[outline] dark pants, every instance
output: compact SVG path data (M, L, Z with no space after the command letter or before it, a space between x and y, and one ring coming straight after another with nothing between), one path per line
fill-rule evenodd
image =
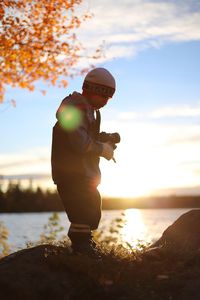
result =
M59 195L61 199L70 222L80 224L86 224L90 226L91 230L97 229L100 221L101 215L101 197L97 188L93 183L92 180L87 179L82 177L70 177L61 182L57 183L57 188Z

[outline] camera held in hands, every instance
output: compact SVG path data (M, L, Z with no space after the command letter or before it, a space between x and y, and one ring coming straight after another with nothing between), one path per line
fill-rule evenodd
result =
M117 148L116 144L120 142L121 139L119 133L110 133L102 132L99 134L99 138L98 140L103 143L109 142L112 146L114 150L115 149Z

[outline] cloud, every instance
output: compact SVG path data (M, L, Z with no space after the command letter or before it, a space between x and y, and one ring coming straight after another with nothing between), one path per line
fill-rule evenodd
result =
M182 187L176 186L178 187L170 188L156 189L153 194L156 195L164 195L168 196L173 195L185 195L183 196L198 195L199 197L200 193L200 186L198 185L193 185L195 186Z
M51 150L46 147L43 148L39 147L37 148L27 149L26 151L18 153L13 153L5 154L1 153L0 156L0 175L7 176L14 176L20 174L27 174L45 173L49 173L50 175L50 151Z
M177 105L175 106L170 106L164 107L157 109L150 113L150 117L154 118L173 117L196 117L200 116L200 105L193 106L189 105Z
M80 41L84 44L87 49L94 49L104 41L105 43L105 57L102 57L101 62L122 56L126 57L136 55L138 52L150 47L161 47L164 43L193 41L200 39L200 6L194 1L162 1L128 0L124 1L106 0L100 1L89 1L88 6L88 11L94 15L90 20L82 23L80 28L76 31ZM83 4L82 9L87 9Z
M130 121L128 120L144 120L153 119L180 118L188 118L199 117L200 115L200 105L198 104L191 105L185 104L180 104L182 105L177 105L165 106L159 107L151 111L143 112L131 111L127 111L119 112L117 115L117 119Z
M188 133L188 132L185 133L181 135L179 131L179 135L177 131L177 135L171 138L169 141L170 144L192 144L190 145L199 144L200 142L200 134L193 132Z
M120 112L117 117L118 118L122 120L132 120L137 118L142 115L137 112L133 111L123 111L125 112Z
M35 180L50 179L50 174L36 173L31 174L33 173L28 174L30 173L26 173L24 174L7 175L4 176L0 175L0 181L5 180L28 180L33 179Z
M36 163L40 163L44 162L48 160L48 158L37 157L33 157L29 159L24 159L20 157L22 156L17 156L19 157L15 157L11 158L11 162L10 159L6 162L0 162L0 169L2 170L7 169L11 167L19 167L24 165L28 165Z

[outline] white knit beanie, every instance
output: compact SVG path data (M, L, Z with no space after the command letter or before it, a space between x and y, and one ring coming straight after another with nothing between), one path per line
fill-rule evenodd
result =
M110 97L112 97L115 91L116 87L115 79L114 78L110 72L104 68L95 68L88 73L85 78L82 86L83 90L86 90L92 93Z

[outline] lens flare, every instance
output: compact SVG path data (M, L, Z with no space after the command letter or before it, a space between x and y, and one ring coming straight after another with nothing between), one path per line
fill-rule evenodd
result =
M82 112L77 108L71 105L67 105L59 111L58 115L58 119L60 124L63 129L70 131L74 130L77 128L78 128L82 121Z

